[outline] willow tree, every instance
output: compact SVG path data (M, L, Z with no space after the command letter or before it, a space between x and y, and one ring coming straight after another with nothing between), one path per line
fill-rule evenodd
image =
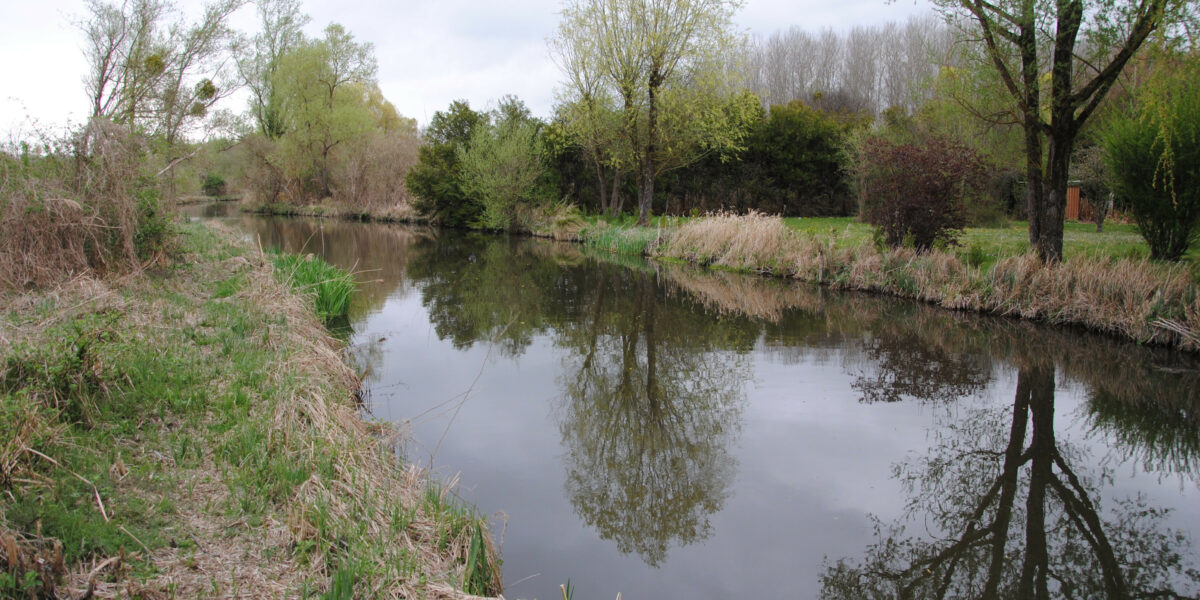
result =
M630 165L637 175L639 224L647 224L653 201L655 181L664 171L690 164L708 152L738 147L745 133L740 121L749 113L745 97L740 95L740 72L726 62L743 41L732 24L732 16L741 3L737 0L568 0L554 45L561 57L568 48L574 57L561 62L589 70L589 79L602 81L602 88L620 103L619 129L622 141L630 149ZM580 79L572 75L573 84Z
M354 41L353 36L340 25L331 23L325 30L323 38L303 42L296 48L282 57L273 78L273 89L280 99L280 113L285 125L281 145L286 164L316 185L316 190L323 198L332 194L330 182L330 158L334 148L350 140L358 139L377 125L376 115L368 104L374 87L377 68L372 43Z
M1024 133L1030 242L1044 262L1060 262L1063 254L1063 228L1071 152L1077 135L1118 79L1119 75L1150 34L1161 26L1173 5L1181 5L1191 0L1056 0L1050 3L1033 0L935 0L943 11L958 18L971 29L986 65L997 73ZM1049 83L1048 94L1042 87Z
M303 27L310 21L310 17L301 11L299 0L258 0L256 4L262 28L253 38L240 40L236 47L236 65L239 73L250 92L250 108L259 132L274 140L286 132L280 111L281 100L274 87L274 78L283 57L304 42Z

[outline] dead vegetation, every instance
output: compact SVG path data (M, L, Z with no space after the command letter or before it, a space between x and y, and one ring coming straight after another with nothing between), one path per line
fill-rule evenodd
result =
M274 277L269 259L242 247L228 254L233 239L191 230L186 267L164 277L137 275L118 280L77 277L44 292L23 294L10 300L0 330L5 345L0 360L0 397L3 401L6 440L0 444L0 547L16 583L5 590L38 593L33 586L72 598L159 597L285 598L327 593L332 597L467 598L469 591L499 593L500 575L486 523L456 503L451 486L438 484L420 469L400 463L393 451L396 433L384 424L364 422L352 394L359 382L341 359L340 348L302 300ZM73 531L55 527L60 510L104 543L80 555ZM168 399L147 395L139 386L158 378L171 385ZM17 366L36 364L67 377L23 376ZM55 491L68 483L87 492L55 505ZM92 401L85 423L65 407ZM63 331L79 333L63 355L49 348L60 348Z
M1200 350L1200 288L1184 267L1137 259L1075 257L1058 264L1046 265L1030 254L1002 259L989 268L972 267L953 252L934 250L920 253L904 248L881 250L870 243L847 247L838 244L836 234L804 235L791 230L780 219L752 212L746 215L719 214L686 222L676 229L663 231L665 242L651 251L656 256L819 283L836 288L871 291L916 299L952 309L971 310L1054 323L1075 325L1140 342L1194 351Z
M157 190L143 176L145 147L144 140L111 123L96 118L70 139L43 142L43 152L34 151L27 145L0 153L0 291L43 288L81 274L136 271L149 261L160 258L164 249L166 224L158 210Z

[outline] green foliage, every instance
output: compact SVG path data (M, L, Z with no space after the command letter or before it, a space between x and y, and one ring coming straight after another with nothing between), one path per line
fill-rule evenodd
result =
M484 595L489 593L491 585L494 580L481 525L477 522L473 529L467 556L466 567L462 589L469 594L478 595Z
M463 227L475 223L482 211L482 205L469 199L461 186L461 168L459 149L468 150L474 129L489 127L488 115L471 110L468 101L453 101L446 112L436 112L424 134L427 143L419 149L419 162L411 169L406 180L406 187L415 197L413 204L418 211L437 218L445 225L453 227Z
M176 233L169 212L163 210L160 199L161 193L149 180L144 180L134 191L136 202L136 229L134 235L134 242L137 254L143 261L167 250Z
M544 207L553 197L553 191L546 181L547 170L543 162L543 147L540 124L525 114L501 115L494 127L475 127L468 145L457 147L456 153L460 168L460 187L469 202L480 204L482 210L475 225L487 229L511 229L518 224L519 212Z
M746 154L747 159L763 166L766 176L779 188L803 190L803 195L814 198L831 197L849 193L845 176L846 158L841 149L848 128L830 116L797 100L785 106L772 106L766 120L755 129L749 142L750 147Z
M313 299L313 306L318 316L327 322L347 315L351 298L356 286L352 275L313 255L280 254L272 256L276 274L282 279Z
M1200 66L1192 68L1188 74L1168 83L1169 92L1156 103L1141 103L1135 114L1115 116L1107 125L1103 141L1109 169L1113 175L1114 191L1121 202L1130 206L1141 234L1149 245L1152 259L1178 260L1187 252L1200 216L1200 88Z
M224 178L217 174L213 173L209 173L204 176L202 183L202 189L206 196L217 197L225 194L226 186L226 182Z

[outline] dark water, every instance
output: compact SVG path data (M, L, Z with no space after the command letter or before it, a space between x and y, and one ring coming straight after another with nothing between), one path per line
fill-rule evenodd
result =
M908 302L588 254L578 247L529 240L362 224L234 217L227 221L270 246L310 250L358 271L363 288L352 309L352 354L368 377L371 414L412 428L408 457L460 482L459 495L493 518L503 549L506 597L553 599L569 578L578 598L641 598L894 597L906 591L913 597L1129 597L1158 592L1197 595L1196 546L1200 533L1200 360L1074 332L945 311Z

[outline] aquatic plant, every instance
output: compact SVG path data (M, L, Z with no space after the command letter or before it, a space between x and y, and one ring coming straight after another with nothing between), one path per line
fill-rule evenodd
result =
M347 315L351 296L356 287L353 277L350 273L332 265L320 258L310 254L300 255L279 253L272 256L276 274L295 288L311 297L317 315L326 322Z

